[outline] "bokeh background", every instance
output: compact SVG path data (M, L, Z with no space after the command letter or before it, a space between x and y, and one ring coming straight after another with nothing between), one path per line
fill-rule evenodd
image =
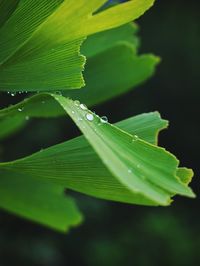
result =
M63 235L4 212L0 212L0 266L22 265L37 266L73 266L77 265L86 266L130 266L134 265L141 266L169 265L173 266L200 265L200 226L199 197L195 200L178 197L172 207L162 208L153 208L127 205L118 203L107 202L75 194L79 206L85 214L85 220L82 226L71 230L69 234ZM123 96L95 108L98 113L104 115L106 114L112 123L137 114L150 111L159 110L163 118L170 120L170 128L160 135L160 145L165 147L180 158L182 165L194 168L195 176L192 185L195 192L199 195L199 155L200 143L199 139L200 125L200 117L199 105L200 101L199 80L200 19L199 14L200 2L195 0L186 1L175 0L171 1L157 1L154 7L139 20L141 43L141 52L152 52L162 57L162 61L155 76L139 88ZM0 147L0 158L9 159L26 154L62 141L66 138L66 134L70 138L80 134L71 123L70 131L66 123L66 118L45 120L33 120L24 131L4 141ZM13 101L18 101L21 96L11 97L5 94L0 94L0 107L5 106Z

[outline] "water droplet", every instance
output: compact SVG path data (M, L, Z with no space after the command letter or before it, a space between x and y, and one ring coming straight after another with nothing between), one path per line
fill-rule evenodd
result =
M18 108L18 111L21 112L23 111L23 108Z
M94 119L94 115L90 113L87 113L86 115L86 119L89 121L93 121Z
M73 112L72 110L72 114L75 114L74 110Z
M106 116L102 116L100 119L101 122L104 123L108 123L108 118Z
M25 119L27 122L29 120L29 116L26 116Z
M137 141L139 138L137 135L134 135L132 141L133 142Z
M55 94L60 95L62 96L62 92L60 91L56 91Z
M17 93L12 93L14 92L10 93L13 98L16 94Z
M130 169L128 169L128 173L130 173L131 175L132 171L131 169Z
M80 102L77 100L74 101L75 106L80 106Z
M87 110L88 109L86 105L84 104L80 104L80 108L83 110Z
M82 121L84 120L80 117L79 116L78 121Z

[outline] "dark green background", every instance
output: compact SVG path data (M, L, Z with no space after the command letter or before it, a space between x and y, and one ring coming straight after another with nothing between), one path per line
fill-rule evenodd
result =
M76 194L77 202L85 215L85 221L81 227L72 230L68 235L62 235L32 223L5 213L0 212L0 266L22 265L55 266L75 265L88 266L112 266L131 265L143 266L166 265L176 266L193 265L200 265L200 226L199 199L193 200L178 197L172 206L167 208L154 208L134 206L102 201ZM198 167L199 159L199 134L200 130L199 107L200 98L199 85L199 58L200 40L199 1L166 1L162 0L156 3L154 7L139 20L140 30L140 35L142 39L141 52L152 52L162 57L162 61L155 76L149 81L136 90L96 108L99 114L108 116L110 121L114 122L136 114L150 111L159 110L163 117L170 120L170 129L161 134L160 145L165 147L180 158L182 165L194 168L195 176L192 185L195 192L199 195L199 171ZM13 137L6 140L0 148L0 158L5 160L24 155L64 140L78 134L77 130L70 121L71 128L64 117L57 120L33 120L25 130ZM1 93L0 106L2 107L14 101L18 101L20 97L11 97ZM23 142L25 148L20 148Z

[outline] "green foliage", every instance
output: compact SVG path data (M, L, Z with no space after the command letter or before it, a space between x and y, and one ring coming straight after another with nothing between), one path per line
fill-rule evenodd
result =
M89 110L84 104L91 106L101 103L124 93L143 82L153 74L159 58L151 54L143 55L138 55L137 25L127 23L139 17L153 4L153 0L136 0L112 6L105 10L97 11L107 1L103 0L83 1L64 0L50 1L41 1L21 0L17 3L0 0L0 12L4 13L0 21L0 87L2 91L9 91L13 96L16 91L39 92L15 105L0 110L0 139L4 139L19 130L28 122L29 118L45 118L69 115L84 135L48 148L21 159L10 162L0 162L0 207L14 213L61 231L65 231L81 222L82 216L70 196L64 194L65 188L103 199L135 204L151 206L165 206L170 204L174 195L194 197L194 193L188 186L193 174L191 170L184 168L179 168L179 161L171 154L164 149L157 146L157 139L159 131L167 127L167 122L161 119L158 113L143 114L120 122L115 125L110 124L106 118L101 118ZM87 57L84 74L86 86L80 90L74 90L84 86L84 81L82 75L83 67Z

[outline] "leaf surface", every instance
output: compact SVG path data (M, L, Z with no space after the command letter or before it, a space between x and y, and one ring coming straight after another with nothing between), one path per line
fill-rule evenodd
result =
M8 171L0 170L0 207L8 211L42 224L65 233L70 227L78 225L82 220L82 216L75 204L75 202L68 196L64 195L63 187L58 185L36 180L27 175L22 173L18 174Z
M190 189L184 184L176 174L178 169L178 162L175 157L161 148L152 145L140 139L132 134L126 132L108 123L102 123L98 117L93 114L88 110L83 110L73 101L58 95L51 95L65 110L72 118L84 134L87 140L98 155L90 152L84 142L71 146L71 149L67 151L70 145L70 142L62 146L57 146L23 159L14 162L0 164L3 169L25 173L36 178L52 180L60 183L67 187L83 193L103 198L125 202L149 205L168 205L170 202L170 197L176 194L193 197L194 195ZM87 119L87 115L92 116L92 122ZM119 189L119 195L115 195L115 182L117 192ZM40 99L41 95L34 99L35 102ZM64 162L71 162L67 166ZM97 160L98 156L100 159L98 165ZM106 167L102 168L102 162ZM82 166L76 169L76 165Z
M20 91L38 91L61 90L79 88L84 85L82 74L83 66L85 62L85 58L80 55L80 47L83 41L86 36L124 24L142 15L152 4L154 0L136 0L113 7L108 10L92 15L92 14L107 1L103 0L94 0L89 2L85 0L79 0L75 1L69 0L33 0L21 0L15 11L0 30L0 84L1 90ZM120 10L122 16L117 16Z

